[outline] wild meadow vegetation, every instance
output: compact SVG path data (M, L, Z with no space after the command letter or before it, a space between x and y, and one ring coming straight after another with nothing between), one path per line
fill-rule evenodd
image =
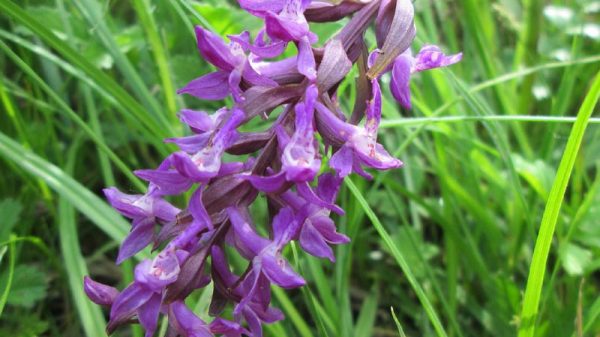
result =
M294 245L283 252L308 285L290 292L273 287L273 304L285 313L285 320L264 327L265 336L335 337L392 336L600 336L600 119L595 118L600 90L600 2L593 0L416 0L416 47L434 42L447 53L463 52L463 61L451 67L413 75L411 86L413 108L403 110L383 84L383 117L378 141L405 164L404 168L376 173L370 182L353 175L346 177L337 202L347 214L336 218L339 232L346 234L352 242L334 247L336 263L310 256ZM117 186L126 193L143 193L146 185L131 170L156 167L176 147L161 140L189 134L176 115L184 107L214 112L223 105L176 95L177 88L214 69L199 57L194 36L194 24L224 36L246 30L256 34L262 22L240 10L236 1L213 0L129 1L81 0L0 0L0 173L0 336L105 336L107 313L84 296L83 279L86 275L121 289L133 279L133 261L115 267L118 246L129 231L131 225L108 205L101 191L106 186ZM207 319L212 287L191 295L186 304L200 317ZM339 102L343 111L352 111L356 90L352 80L359 72L356 68L339 89ZM314 25L322 43L341 28L343 23ZM115 331L114 336L144 336L141 328L135 326ZM258 224L268 217L265 207L256 207L253 216ZM265 121L256 120L248 129L265 127ZM369 32L365 38L375 46L375 33ZM156 335L165 335L165 320ZM182 204L191 194L172 201Z

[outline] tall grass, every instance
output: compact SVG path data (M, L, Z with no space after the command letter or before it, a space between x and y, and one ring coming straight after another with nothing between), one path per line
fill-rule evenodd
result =
M389 336L592 336L600 335L600 308L598 274L600 267L600 177L598 95L600 42L581 27L597 25L600 15L595 1L416 0L418 34L416 44L437 43L449 52L464 51L464 62L447 69L416 75L412 87L415 109L404 112L385 91L381 142L407 165L398 171L378 173L370 183L348 178L338 201L348 213L336 223L353 241L336 249L336 265L292 250L285 253L309 282L305 289L290 292L274 289L274 301L288 319L267 327L266 336L338 337ZM192 25L199 24L223 35L259 28L259 22L239 11L234 1L166 1L44 0L28 1L0 0L0 173L0 336L102 336L106 314L82 296L81 279L85 274L121 287L131 278L131 265L116 269L113 263L118 245L130 226L101 198L100 189L111 184L133 193L145 188L130 170L156 166L170 149L161 139L186 133L176 120L176 112L184 107L214 110L220 105L176 96L173 90L211 69L197 54ZM206 317L210 291L192 295L190 306ZM340 86L341 107L350 112L353 93L349 85ZM142 336L139 328L116 331L115 336ZM333 34L339 25L325 25L322 34Z

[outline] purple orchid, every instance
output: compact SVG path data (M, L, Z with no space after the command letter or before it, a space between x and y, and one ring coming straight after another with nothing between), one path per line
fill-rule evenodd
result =
M111 205L123 215L133 220L131 232L123 242L120 248L117 263L119 264L126 259L134 255L152 242L154 235L154 227L157 221L161 221L168 222L174 220L180 210L167 202L160 197L160 192L156 186L151 185L147 194L143 195L130 195L122 193L115 188L110 188L104 189L104 193Z
M315 0L237 0L243 9L265 22L253 40L249 32L229 36L229 44L216 34L196 26L197 46L202 57L216 67L216 71L192 81L178 91L206 100L220 100L231 95L234 104L211 113L189 110L180 111L179 119L191 129L191 135L165 139L181 149L163 160L157 168L134 171L136 175L150 184L145 194L126 195L115 188L104 189L108 202L124 216L132 220L132 229L121 245L117 259L120 263L150 245L159 252L152 258L143 259L136 267L134 281L121 291L88 278L84 278L84 291L93 302L110 308L109 334L122 325L138 322L144 328L146 337L154 336L160 315L168 317L168 336L197 337L221 336L230 337L262 337L262 326L284 319L283 313L271 305L271 286L289 289L305 286L306 280L292 268L285 256L285 247L295 240L307 254L336 261L332 246L348 242L350 238L338 232L331 213L345 214L335 201L344 177L353 172L370 179L366 169L386 170L402 166L402 161L392 157L377 140L383 107L379 79L386 72L392 72L391 92L403 106L410 107L409 81L412 73L453 64L461 60L462 54L447 56L436 46L426 46L413 58L409 50L415 34L413 5L410 0L321 1ZM350 119L339 107L337 88L348 75L354 63L358 69L356 98ZM208 314L215 318L206 323L185 305L186 298L212 281L214 288ZM318 36L311 31L309 23L337 21L349 17L339 33L318 48ZM255 224L248 208L261 194L268 200L271 224ZM266 130L255 132L239 128L258 116L272 123ZM365 33L374 21L378 48L369 55L364 38ZM245 271L238 274L231 268L227 256L234 251L245 260ZM165 197L192 194L182 210L170 204ZM280 59L289 44L296 45L296 55ZM244 159L226 161L229 155ZM281 111L276 118L271 116L272 111ZM321 156L330 152L329 161Z
M250 85L277 86L276 82L256 72L249 60L244 50L238 41L243 41L249 44L249 34L246 32L232 39L229 46L217 35L209 31L197 26L196 31L197 42L200 53L205 59L220 70L193 80L177 92L180 94L186 93L201 99L214 100L222 100L231 93L236 101L242 101L242 90L240 86L243 80L247 81Z
M395 99L406 109L410 109L412 105L409 85L411 75L415 73L431 69L448 66L459 62L462 58L462 53L446 56L438 46L427 45L422 48L415 58L409 51L405 52L396 59L393 65L392 78L390 85L390 89Z

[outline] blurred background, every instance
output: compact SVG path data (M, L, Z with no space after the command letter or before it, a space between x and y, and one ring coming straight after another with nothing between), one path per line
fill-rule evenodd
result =
M463 62L449 68L415 75L412 82L413 110L399 108L385 87L384 120L379 139L388 150L406 163L403 169L377 174L372 182L352 177L338 200L348 214L337 220L340 230L352 238L352 243L336 248L336 264L290 251L286 255L309 282L307 289L285 292L274 288L274 304L286 313L286 320L266 327L266 336L494 336L515 336L537 231L574 119L600 67L600 0L416 0L417 50L423 43L439 44L446 53L464 52ZM188 81L212 70L197 52L192 26L200 24L224 36L246 30L256 33L262 22L240 11L235 1L211 0L198 1L0 0L0 286L0 336L103 336L107 313L86 299L81 288L84 274L120 288L132 280L132 262L116 267L114 261L119 243L129 230L129 223L107 206L101 194L102 187L113 186L130 193L144 191L145 186L130 173L134 169L153 168L173 149L161 139L186 134L175 113L183 107L213 111L223 104L179 97L174 92ZM542 290L536 336L600 336L600 140L598 120L593 119L585 135L559 216ZM193 295L188 304L205 318L211 290ZM350 112L355 92L351 79L340 87L341 107ZM345 22L313 25L322 42L335 33ZM140 328L120 329L114 336L143 336ZM444 331L435 331L427 317L434 312L439 318ZM415 292L422 292L430 305L422 305ZM373 33L367 37L374 47Z

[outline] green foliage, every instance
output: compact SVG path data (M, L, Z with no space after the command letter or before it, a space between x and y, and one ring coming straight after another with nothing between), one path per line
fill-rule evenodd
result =
M338 337L389 336L516 336L597 336L600 332L600 286L597 281L600 264L600 122L592 80L600 69L600 46L597 33L600 14L597 0L451 0L447 1L416 1L417 46L435 42L448 52L464 51L464 61L450 68L415 75L412 84L414 110L402 111L384 87L384 117L380 141L406 164L402 169L376 174L372 182L348 179L338 201L348 214L336 220L341 230L353 239L350 244L336 248L336 265L291 250L286 254L309 283L302 291L274 290L274 303L284 311L287 320L266 327L266 336ZM224 36L246 29L255 34L261 22L239 10L236 1L202 0L149 1L66 0L0 1L0 214L0 336L104 336L105 313L83 297L82 278L86 274L121 288L131 276L131 265L120 269L113 265L117 247L130 225L104 202L100 189L115 185L129 193L144 188L130 170L155 167L172 148L161 140L188 132L177 122L176 111L184 107L212 111L220 107L219 102L203 102L175 95L175 89L212 69L198 57L192 26L198 23ZM354 92L351 78L340 85L340 107L351 112ZM192 295L189 305L205 318L211 290ZM340 28L341 24L313 25L322 41ZM141 336L139 329L122 329L115 336ZM261 209L256 218L267 217Z

